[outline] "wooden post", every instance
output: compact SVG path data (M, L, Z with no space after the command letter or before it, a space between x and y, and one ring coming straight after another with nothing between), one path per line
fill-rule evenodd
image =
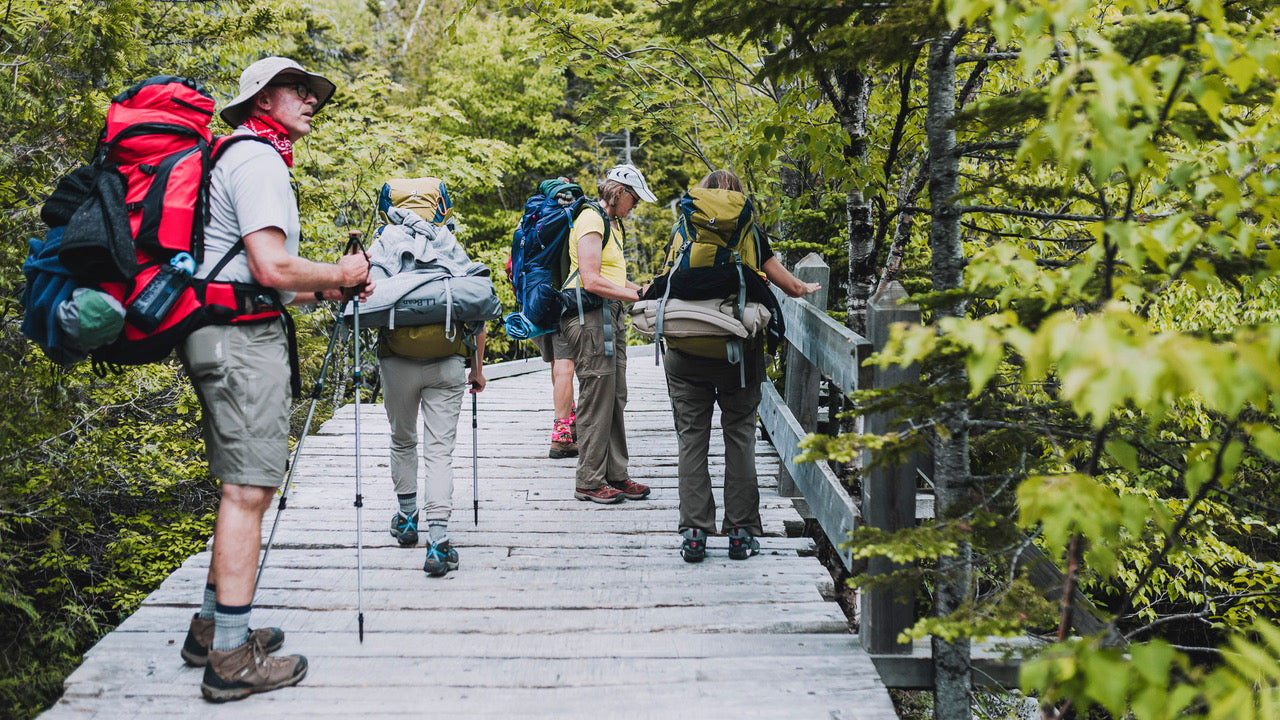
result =
M891 532L915 526L915 486L916 464L913 460L896 467L876 467L863 482L862 513L866 526ZM897 642L897 636L913 623L914 592L909 588L864 589L860 594L860 637L864 648L872 654L911 653L911 644ZM883 348L889 337L891 324L901 322L920 322L918 306L897 304L908 295L901 284L895 281L887 284L870 302L867 313L868 337L875 351ZM906 368L899 367L873 368L873 388L886 388L905 382L918 380L920 370L913 366ZM877 413L866 416L865 429L868 434L883 434L891 428L894 418L889 413ZM886 574L904 567L881 557L873 557L868 560L868 573L873 576Z
M805 432L815 432L817 425L821 374L819 369L796 348L788 344L787 348L785 381L786 403ZM804 282L816 282L821 285L821 289L804 297L805 301L825 312L827 303L830 268L817 253L811 253L796 263L794 275ZM783 497L795 497L800 495L789 469L785 465L780 468L778 491Z

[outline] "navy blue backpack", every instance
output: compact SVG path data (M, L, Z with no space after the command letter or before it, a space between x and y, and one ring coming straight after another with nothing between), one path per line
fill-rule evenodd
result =
M540 182L537 192L526 201L524 214L513 236L511 251L511 278L518 310L504 317L504 327L509 336L516 339L525 339L553 331L558 323L562 309L560 289L569 279L568 235L575 219L588 208L605 215L594 202L586 198L582 188L563 177ZM608 242L609 225L605 222L605 242Z

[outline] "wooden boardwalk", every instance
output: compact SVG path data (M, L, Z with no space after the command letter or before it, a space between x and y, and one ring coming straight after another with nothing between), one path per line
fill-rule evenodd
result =
M254 608L253 625L277 625L288 632L283 652L307 655L311 669L300 685L221 706L199 699L200 670L185 667L177 652L203 587L209 552L191 557L119 627L95 646L65 684L65 696L42 718L302 718L406 715L445 718L828 718L896 720L887 692L833 599L831 577L812 554L811 540L786 537L787 526L801 521L791 502L775 494L778 460L767 442L758 443L765 531L761 554L746 561L728 560L726 537L711 537L708 559L692 566L679 559L674 430L663 376L648 353L632 354L627 420L633 478L653 486L651 498L608 507L572 499L574 461L545 458L551 419L549 374L545 371L492 380L479 399L479 524L473 526L470 401L463 407L454 462L455 508L449 533L460 554L460 569L439 579L421 572L426 548L400 549L386 530L395 505L387 458L387 423L380 405L363 405L360 418L363 495L363 644L357 638L354 410L348 405L307 441ZM712 476L723 475L722 446L714 433ZM264 537L275 514L269 510Z

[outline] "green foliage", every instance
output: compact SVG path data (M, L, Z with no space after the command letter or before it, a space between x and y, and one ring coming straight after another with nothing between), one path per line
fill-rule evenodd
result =
M1096 707L1116 717L1132 717L1136 720L1260 720L1273 717L1280 711L1280 629L1268 622L1260 622L1250 628L1250 637L1234 637L1224 651L1222 664L1209 672L1189 664L1187 657L1162 640L1128 647L1127 651L1099 645L1095 640L1080 640L1061 644L1039 661L1023 666L1022 683L1024 690L1044 691L1044 700L1057 701L1069 698L1080 712Z
M1274 698L1275 679L1264 668L1241 680L1238 657L1253 657L1261 669L1275 664L1259 622L1275 616L1280 510L1266 500L1277 465L1280 384L1280 325L1277 320L1276 180L1276 3L1189 3L963 0L945 3L948 23L957 29L961 71L941 81L975 90L959 99L954 125L961 160L958 205L964 257L963 289L948 293L921 282L914 300L925 310L926 325L896 328L872 364L916 364L922 383L855 395L855 412L895 410L902 418L896 432L880 436L812 436L804 458L849 461L869 451L873 466L898 464L909 452L964 438L970 467L951 506L929 525L888 536L862 532L851 539L855 555L919 560L922 570L896 576L928 588L961 542L972 543L976 577L955 613L921 620L912 632L949 639L1038 629L1032 612L1019 624L996 588L1013 587L1022 530L1078 575L1080 585L1131 641L1130 657L1095 638L1045 652L1055 670L1029 670L1023 686L1049 700L1122 717L1229 717L1236 706L1241 717L1265 717ZM921 83L877 88L904 107L924 105ZM814 69L832 61L840 52L816 46L794 62ZM931 258L907 244L904 263L919 268ZM893 103L871 99L871 127ZM965 311L959 318L932 313L958 301ZM945 423L959 405L965 409L963 423ZM1233 694L1251 683L1258 696ZM958 359L964 375L945 371Z

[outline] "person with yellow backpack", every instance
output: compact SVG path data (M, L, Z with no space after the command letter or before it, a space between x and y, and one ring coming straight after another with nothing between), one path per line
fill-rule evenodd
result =
M755 460L755 427L764 363L764 328L771 325L776 335L782 334L775 300L760 275L793 298L819 290L818 284L800 281L780 264L757 226L753 207L736 175L725 169L709 173L682 201L667 261L668 272L658 277L645 294L650 298L632 309L633 318L656 314L656 336L668 345L664 364L678 441L679 530L683 537L681 556L690 564L705 559L707 536L715 531L716 508L708 466L708 453L714 405L719 404L725 448L724 511L722 530L729 538L729 558L744 559L759 552L757 537L762 534ZM684 331L664 332L664 320ZM664 317L669 305L680 305L669 319Z
M452 457L464 389L477 394L485 388L483 364L486 338L483 321L500 316L500 307L486 265L470 260L449 226L453 206L443 182L435 177L388 181L380 193L379 208L388 221L369 250L375 277L387 275L361 312L361 323L380 328L378 353L385 409L391 428L390 464L399 508L391 519L390 533L402 547L417 546L419 510L425 515L429 545L423 569L430 576L440 577L457 568L460 560L447 534L453 491ZM424 485L423 501L418 503L418 422L420 408L425 430L421 445Z

